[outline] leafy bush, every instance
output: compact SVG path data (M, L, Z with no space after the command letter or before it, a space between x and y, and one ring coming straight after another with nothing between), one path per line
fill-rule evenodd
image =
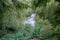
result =
M51 36L52 36L53 32L53 28L52 30L53 26L51 26L50 22L47 20L40 19L39 22L37 22L34 33L33 32L33 36L39 38L43 39L48 38Z
M28 25L24 26L23 30L19 30L18 32L11 34L7 34L0 39L3 40L29 40L32 36L33 30L34 30L31 25L27 24Z

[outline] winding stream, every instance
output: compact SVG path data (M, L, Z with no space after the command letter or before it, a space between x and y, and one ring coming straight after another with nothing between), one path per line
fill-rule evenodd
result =
M26 24L29 24L33 27L35 27L35 21L36 13L32 13L30 17L31 18L29 18L24 22L24 26Z

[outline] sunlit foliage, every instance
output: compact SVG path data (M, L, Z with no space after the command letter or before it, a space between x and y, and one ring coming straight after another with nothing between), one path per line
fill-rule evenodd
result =
M29 40L33 38L37 38L41 40L60 40L60 0L0 0L0 40ZM35 18L36 24L34 28L30 25L28 24L24 26L23 24L25 21L25 20L29 18L32 13L36 13L36 17Z

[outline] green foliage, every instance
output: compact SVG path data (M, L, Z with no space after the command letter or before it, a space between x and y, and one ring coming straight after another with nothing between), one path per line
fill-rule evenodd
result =
M23 16L24 18L25 16L24 15L27 13L23 10L27 10L25 9L28 8L29 5L26 3L24 2L26 1L13 0L0 0L0 27L1 31L2 31L6 30L4 31L8 33L9 32L13 31L11 32L17 32L15 31L20 30L18 29L23 27L20 27L22 23L21 24L22 20L24 20ZM1 32L1 34L2 34L2 33ZM6 33L5 33L5 34L6 34Z
M60 40L60 1L58 0L0 0L0 40L28 40L32 38L32 37L35 38L40 38L40 40ZM34 28L30 25L28 24L27 23L24 27L22 24L27 18L29 18L33 11L34 12L36 13L36 17L35 21L36 19L36 24Z
M47 2L51 1L49 0L33 0L32 7L34 10L38 7L42 5L44 5L45 6Z
M50 22L50 24L51 22L53 26L54 25L55 26L60 24L59 20L60 20L59 16L60 18L59 12L60 14L59 10L60 10L59 4L60 6L60 3L53 0L52 0L48 2L47 1L46 6L41 6L36 8L36 12L38 16L39 15L40 18L48 19Z
M33 30L32 26L28 25L27 25L22 29L24 30L20 30L16 33L10 34L8 34L1 38L3 40L29 40L31 38L33 31Z
M53 28L49 22L47 21L49 20L46 20L40 19L36 26L33 36L34 34L34 37L41 38L42 39L47 38L51 36L53 32L52 28Z
M56 0L54 1L60 2L60 0Z

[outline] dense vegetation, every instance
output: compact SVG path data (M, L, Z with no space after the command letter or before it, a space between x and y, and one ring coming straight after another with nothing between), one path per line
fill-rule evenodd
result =
M0 0L0 40L29 40L33 38L37 38L41 40L60 40L60 0ZM34 28L30 25L28 24L24 26L23 23L25 20L29 18L32 13L36 13L36 15L35 19L36 23Z

